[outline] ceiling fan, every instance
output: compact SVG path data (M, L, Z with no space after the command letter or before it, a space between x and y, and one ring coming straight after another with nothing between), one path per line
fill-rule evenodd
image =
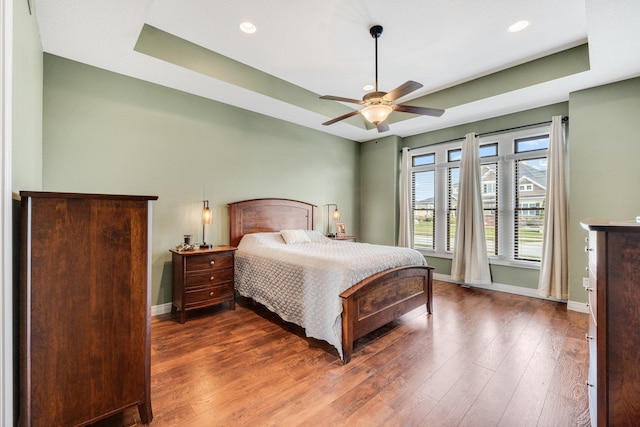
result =
M341 97L337 96L327 95L321 96L320 99L325 99L358 104L365 106L360 110L355 110L321 124L326 125L330 125L360 113L367 121L377 126L378 132L384 132L389 130L387 119L391 112L395 111L439 117L444 113L444 109L439 109L406 105L402 104L393 104L394 101L424 86L416 81L408 81L389 92L382 92L378 91L378 46L377 42L383 31L383 27L379 25L375 25L370 28L369 32L375 40L375 91L365 94L362 100Z

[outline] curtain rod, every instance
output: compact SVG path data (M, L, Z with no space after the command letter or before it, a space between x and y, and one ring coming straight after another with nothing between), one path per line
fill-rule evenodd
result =
M552 120L528 124L514 127L501 129L482 133L478 134L479 137L494 134L520 129L537 126L545 124L550 124ZM465 138L465 136L460 137L437 142L432 144L428 144L416 147L409 148L409 151L416 149L432 146L455 141L461 140ZM569 116L562 116L562 123L567 123L569 120Z

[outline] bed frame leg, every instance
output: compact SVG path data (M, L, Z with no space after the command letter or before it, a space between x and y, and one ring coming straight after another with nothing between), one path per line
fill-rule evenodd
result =
M343 345L343 360L342 360L344 365L348 364L350 362L352 354L352 346L347 350Z
M350 362L353 351L353 326L352 322L354 315L354 304L348 299L343 299L342 328L342 347L343 359L342 357L343 364L347 364Z

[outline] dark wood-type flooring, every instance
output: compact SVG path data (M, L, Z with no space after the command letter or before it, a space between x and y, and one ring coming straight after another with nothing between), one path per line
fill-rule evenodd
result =
M165 314L152 320L152 406L155 417L152 426L427 426L589 426L586 390L587 348L585 340L588 315L570 311L562 304L504 293L467 288L437 280L434 285L434 313L428 316L424 307L412 311L391 324L357 341L352 362L342 366L335 349L323 342L306 338L299 327L283 322L267 310L240 298L235 311L216 309L194 315L182 326ZM97 424L101 427L132 426L139 420L136 409L127 411Z

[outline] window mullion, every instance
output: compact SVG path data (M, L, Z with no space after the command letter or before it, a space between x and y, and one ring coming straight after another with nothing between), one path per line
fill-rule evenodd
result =
M500 258L513 259L514 211L513 209L515 196L512 184L514 177L514 162L509 160L506 156L502 156L498 166L501 171L501 178L499 182L499 191L498 195L499 199L498 226L500 231L498 245L499 245L498 252Z

